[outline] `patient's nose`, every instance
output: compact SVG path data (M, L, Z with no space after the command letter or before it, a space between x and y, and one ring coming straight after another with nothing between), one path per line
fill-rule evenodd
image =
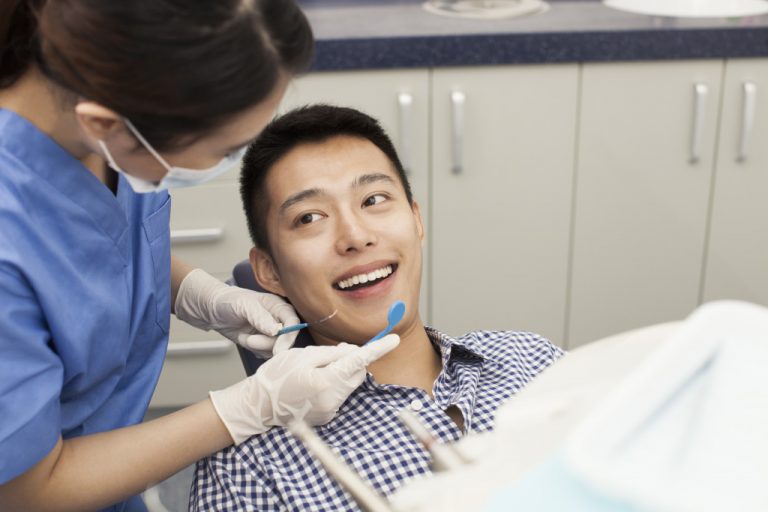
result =
M358 215L351 214L339 216L338 229L338 233L336 245L337 251L341 254L360 251L368 247L374 246L377 242L377 237L373 229Z

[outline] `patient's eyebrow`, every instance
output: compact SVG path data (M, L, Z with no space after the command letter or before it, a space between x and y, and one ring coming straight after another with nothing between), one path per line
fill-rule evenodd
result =
M283 202L279 208L278 214L281 215L287 210L293 206L301 202L321 195L325 193L324 189L315 187L315 188L306 189L291 195ZM392 177L383 173L369 173L358 176L351 185L352 188L358 188L372 183L381 182L396 183Z
M291 195L283 202L279 209L279 214L283 214L287 210L296 204L311 198L319 196L323 193L322 189L318 188L309 188L311 189L306 189Z
M390 183L395 184L395 180L390 176L386 174L382 173L371 173L358 176L352 186L355 188L360 187L364 185L375 183L381 181L385 181Z

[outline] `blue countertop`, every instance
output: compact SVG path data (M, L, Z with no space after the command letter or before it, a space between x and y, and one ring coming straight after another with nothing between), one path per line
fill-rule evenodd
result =
M609 8L594 0L552 0L546 12L516 18L496 20L474 20L445 17L426 12L419 0L304 0L299 2L310 20L317 40L314 70L341 70L461 66L506 64L761 57L768 56L768 15L728 19L720 18L670 18L634 14Z

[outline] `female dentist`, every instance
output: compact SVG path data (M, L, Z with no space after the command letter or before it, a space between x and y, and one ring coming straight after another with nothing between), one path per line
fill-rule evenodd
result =
M312 54L312 35L305 17L291 0L122 0L0 0L0 510L85 510L111 506L113 510L142 510L136 494L206 455L300 416L315 424L327 423L351 391L364 380L366 365L396 346L397 337L363 348L348 345L286 350L294 339L274 337L281 325L299 321L292 308L279 298L226 286L201 270L188 267L170 256L169 229L170 198L164 189L206 182L237 161L241 151L271 118L291 76L305 68ZM278 353L254 375L188 408L150 422L141 423L163 365L172 303L178 317L198 327L215 330L253 350Z

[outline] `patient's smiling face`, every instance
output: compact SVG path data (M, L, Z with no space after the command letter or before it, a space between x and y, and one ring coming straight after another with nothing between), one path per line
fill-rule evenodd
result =
M344 341L361 344L385 327L387 309L396 300L403 300L407 306L406 315L395 333L422 324L417 312L422 264L421 248L424 233L418 205L409 203L405 191L391 162L380 149L366 139L349 136L335 136L322 142L301 144L287 153L271 167L266 182L266 193L269 205L266 224L272 256L259 249L252 249L251 260L259 282L268 290L287 297L305 320L312 322L338 309L337 315L331 320L311 329L312 334L318 344Z

